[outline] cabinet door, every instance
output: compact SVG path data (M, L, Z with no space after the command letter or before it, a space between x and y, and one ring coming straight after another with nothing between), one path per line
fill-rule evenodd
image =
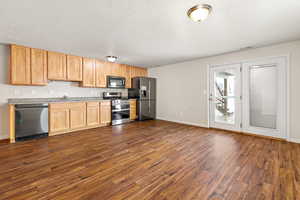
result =
M139 76L143 77L147 77L148 76L148 72L146 68L140 68L139 66Z
M50 118L50 135L52 135L57 132L61 132L66 131L70 128L70 120L69 116L70 116L68 105L65 103L60 103L58 104L50 104L49 108Z
M100 117L101 123L110 123L111 121L111 102L109 101L102 101L100 104Z
M82 86L85 87L94 87L96 86L95 75L95 59L85 58L83 58L83 79Z
M107 73L105 62L98 60L96 60L96 87L100 87L105 88L107 84L107 78L106 80Z
M47 85L48 80L47 79L47 52L43 50L39 49L31 49L31 84L34 85Z
M138 77L147 77L148 73L147 74L147 70L146 68L136 67L132 66L131 68L131 72L130 75L131 73L131 78Z
M137 119L136 106L136 102L138 102L134 99L133 99L131 100L130 101L130 120L134 120Z
M139 77L138 68L133 66L130 67L130 72L131 78Z
M86 125L86 104L85 102L82 102L78 103L69 103L70 113L70 127L71 129L75 129L84 128Z
M67 80L66 67L66 55L61 53L52 52L48 52L48 79L51 80Z
M123 65L116 63L111 63L111 75L114 76L122 76L121 70L122 72L121 67Z
M98 102L87 102L87 126L96 126L100 124L100 103Z
M69 55L67 57L67 80L72 81L82 81L82 57Z
M11 84L22 85L26 85L31 84L30 71L30 48L24 47L23 46L11 45L11 49L10 68L10 82Z
M130 74L131 67L127 65L123 65L124 69L124 73L126 80L126 88L131 88L131 72Z

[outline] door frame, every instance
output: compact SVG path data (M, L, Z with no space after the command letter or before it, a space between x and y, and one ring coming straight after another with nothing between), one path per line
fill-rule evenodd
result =
M211 128L210 113L210 84L210 68L215 67L223 66L225 65L229 65L240 64L241 66L245 63L252 62L258 62L263 60L280 58L284 58L286 66L285 67L285 90L286 98L284 107L285 107L286 124L285 129L286 135L285 139L288 141L292 141L293 140L290 136L290 53L286 53L288 54L283 54L275 56L268 56L250 59L245 59L236 61L228 62L221 63L221 62L214 64L207 64L207 85L205 93L206 94L207 104L207 110L208 128ZM242 128L240 132L243 132Z

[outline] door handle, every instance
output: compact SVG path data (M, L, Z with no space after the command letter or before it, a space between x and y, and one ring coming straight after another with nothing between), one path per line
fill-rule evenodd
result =
M148 100L149 98L149 112L150 114L151 106L150 98L151 94L151 86L150 81L148 81L149 89L149 95Z

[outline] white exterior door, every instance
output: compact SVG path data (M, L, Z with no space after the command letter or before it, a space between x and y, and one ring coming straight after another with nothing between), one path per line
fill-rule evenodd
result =
M235 131L240 131L241 117L241 71L240 73L241 65L239 64L233 64L235 65L218 66L210 68L210 98L209 96L210 104L210 127L218 128L223 129Z

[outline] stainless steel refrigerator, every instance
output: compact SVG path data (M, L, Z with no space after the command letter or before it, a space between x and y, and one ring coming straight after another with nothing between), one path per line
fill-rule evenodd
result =
M138 119L140 120L155 119L156 117L156 79L154 78L142 77L137 77L132 79L132 89L128 89L128 94L129 98L137 98L138 105L137 109Z

